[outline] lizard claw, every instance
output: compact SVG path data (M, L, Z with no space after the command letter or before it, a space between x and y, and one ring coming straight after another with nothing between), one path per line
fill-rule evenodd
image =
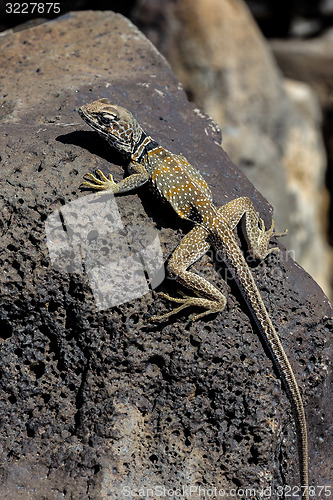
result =
M199 307L203 307L207 309L202 312L191 317L191 321L195 321L200 318L208 314L220 312L225 308L225 304L220 304L211 300L200 297L195 297L186 295L180 291L180 295L182 295L182 298L173 297L163 292L158 293L160 296L168 300L182 304L167 313L163 314L159 316L152 316L150 319L153 321L159 321L164 320L173 315L177 313L185 308L192 306Z
M85 174L84 178L87 178L91 180L91 182L84 181L86 182L81 183L80 187L86 187L94 189L114 191L114 186L115 188L116 184L113 180L112 174L109 174L109 178L107 178L103 172L99 169L95 171L97 172L95 173L100 177L97 177L89 172Z
M261 217L258 221L258 227L259 225L257 237L251 243L251 248L253 256L262 260L266 258L268 254L273 253L277 253L281 251L278 247L274 247L269 249L268 248L269 243L272 236L278 237L283 236L287 234L287 230L283 232L279 233L274 233L274 221L273 219L270 229L266 230L264 222Z

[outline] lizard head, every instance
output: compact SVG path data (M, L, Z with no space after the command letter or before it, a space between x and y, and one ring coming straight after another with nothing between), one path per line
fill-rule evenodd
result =
M79 114L83 120L109 142L109 144L121 153L133 153L135 146L139 141L144 132L137 121L129 111L120 106L111 104L107 99L100 99L89 104L84 105L78 110Z

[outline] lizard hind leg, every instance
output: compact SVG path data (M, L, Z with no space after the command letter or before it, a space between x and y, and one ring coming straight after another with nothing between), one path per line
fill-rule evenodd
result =
M226 297L214 286L202 277L187 269L209 250L210 245L206 240L207 234L206 230L199 226L197 226L186 235L171 257L168 264L168 272L179 282L187 288L193 291L195 296L186 295L181 292L182 297L172 297L164 293L160 293L160 296L166 299L179 304L179 306L169 312L159 316L150 317L152 321L157 321L164 320L186 308L191 306L205 308L203 312L194 315L190 320L194 321L208 314L222 312L226 305Z

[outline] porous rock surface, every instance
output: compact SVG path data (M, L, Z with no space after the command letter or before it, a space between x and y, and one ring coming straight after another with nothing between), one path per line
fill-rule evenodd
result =
M225 271L221 263L206 256L195 268L229 295L226 311L190 324L187 311L162 324L151 324L149 316L163 313L168 306L153 292L120 306L98 311L85 273L69 273L52 266L48 252L45 223L50 215L88 194L78 189L84 173L98 168L122 178L122 162L103 141L78 118L78 106L104 96L130 109L152 136L171 151L184 154L202 172L211 187L217 206L241 195L249 195L269 226L271 216L270 207L228 158L220 146L221 135L212 120L190 105L165 60L129 21L110 12L70 14L54 22L0 38L1 93L1 237L0 380L1 466L0 497L18 499L96 499L125 498L143 488L223 488L227 499L232 488L255 488L252 498L257 498L262 488L299 484L296 431L290 402L234 283L222 280ZM330 306L318 285L282 251L280 255L252 265L253 273L293 367L303 395L309 429L310 481L315 485L332 483L330 436L332 428ZM144 189L117 199L124 226L139 220L157 227L166 258L189 228L165 205ZM168 279L160 288L174 295L178 288ZM201 492L192 490L192 498L202 498Z

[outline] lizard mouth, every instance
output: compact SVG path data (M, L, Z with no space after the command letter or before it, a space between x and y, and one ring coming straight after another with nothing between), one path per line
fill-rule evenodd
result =
M99 124L97 124L85 110L83 107L78 109L78 112L81 118L94 130L100 134L106 137L108 136L108 131L104 130Z
M85 111L84 107L78 109L78 112L80 116L87 124L93 128L96 128L95 122L92 119L88 112Z

